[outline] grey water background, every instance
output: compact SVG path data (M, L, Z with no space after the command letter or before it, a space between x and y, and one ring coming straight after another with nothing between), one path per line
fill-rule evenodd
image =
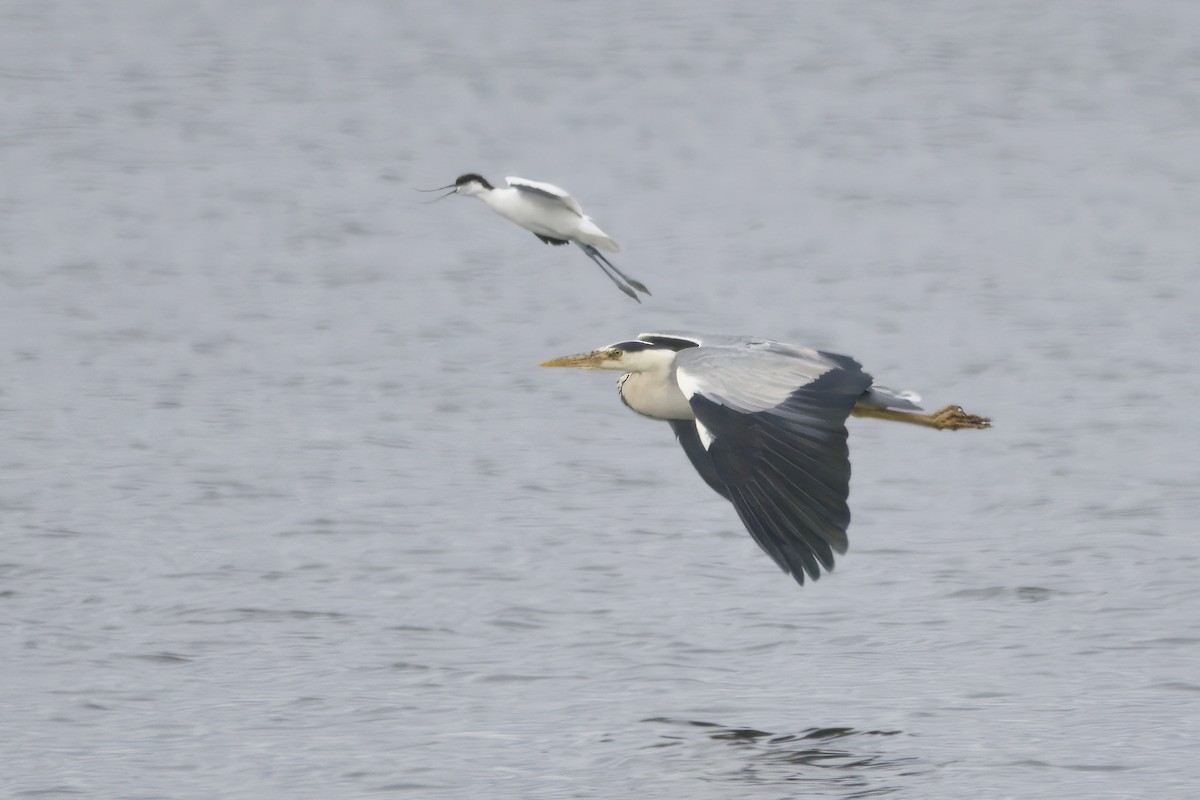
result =
M1200 785L1200 543L1197 538L1200 185L1200 13L1191 2L602 3L8 1L0 5L0 719L0 795L43 798L644 797L1164 798L1192 796ZM536 363L660 328L766 335L855 355L882 382L995 418L993 431L949 434L852 419L851 549L833 574L801 590L760 553L726 504L697 478L666 426L633 416L617 400L611 375L539 370ZM548 180L566 186L625 248L615 262L655 292L642 307L623 297L579 251L545 247L473 201L415 194L466 171Z

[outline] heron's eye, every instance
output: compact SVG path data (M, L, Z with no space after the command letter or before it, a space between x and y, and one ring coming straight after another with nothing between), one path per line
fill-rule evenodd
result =
M605 355L609 358L613 360L619 360L623 354L622 350L616 348L612 348L607 350Z

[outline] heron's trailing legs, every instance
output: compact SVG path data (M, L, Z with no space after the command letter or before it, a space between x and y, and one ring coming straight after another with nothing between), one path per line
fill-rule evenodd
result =
M592 245L574 242L589 256L622 291L640 303L641 302L634 290L650 295L650 291L640 282L627 276L617 268Z
M851 412L852 416L882 419L909 423L942 430L975 429L991 428L990 418L968 414L961 407L954 405L948 406L940 410L929 414L891 409L865 405L856 405Z

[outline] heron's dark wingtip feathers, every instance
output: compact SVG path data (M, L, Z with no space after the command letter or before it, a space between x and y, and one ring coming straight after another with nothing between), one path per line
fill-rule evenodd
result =
M763 531L763 535L771 538L783 559L793 570L800 567L815 579L819 576L821 568L832 569L834 562L834 552L826 538L825 525L808 510L798 507L785 491L776 486L771 486L769 491L765 486L749 485L746 494L758 508L757 518L770 523L770 528Z

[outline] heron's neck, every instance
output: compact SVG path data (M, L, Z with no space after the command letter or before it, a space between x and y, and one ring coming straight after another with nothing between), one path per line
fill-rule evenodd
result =
M624 374L618 381L618 389L623 401L629 408L642 415L659 420L682 419L693 419L694 415L688 401L672 377L671 370L653 370L655 371L635 372Z

